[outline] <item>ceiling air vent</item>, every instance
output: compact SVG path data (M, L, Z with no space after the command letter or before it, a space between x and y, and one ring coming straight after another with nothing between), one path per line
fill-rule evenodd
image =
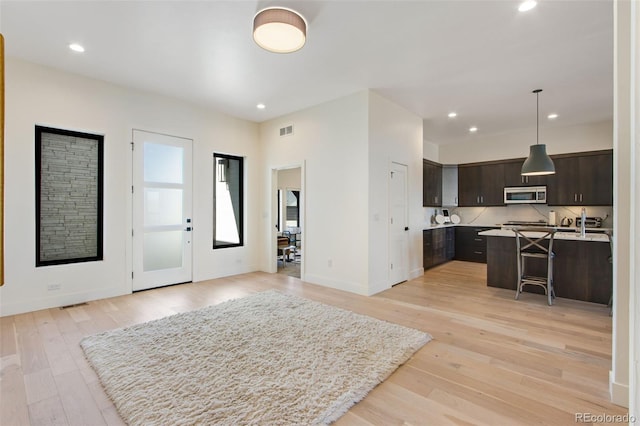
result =
M280 128L279 132L281 137L286 136L293 134L293 125L290 125Z

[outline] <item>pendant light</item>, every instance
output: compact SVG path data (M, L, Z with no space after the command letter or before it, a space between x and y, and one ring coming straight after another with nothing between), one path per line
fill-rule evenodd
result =
M528 157L523 164L521 171L521 175L526 176L546 175L555 174L555 167L553 162L546 152L546 144L539 144L539 94L543 89L537 89L532 92L536 94L536 107L537 111L536 118L536 144L530 146L530 152Z
M255 42L264 49L276 53L292 53L302 48L306 42L307 30L307 25L306 21L302 15L290 9L279 7L271 7L262 10L257 13L254 18L253 29L253 37Z

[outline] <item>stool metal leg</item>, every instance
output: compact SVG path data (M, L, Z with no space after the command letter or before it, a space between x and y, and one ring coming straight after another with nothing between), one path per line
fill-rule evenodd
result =
M550 252L548 259L547 264L547 287L546 291L548 299L548 304L550 307L553 303L553 298L555 298L553 287L553 257Z
M516 248L517 258L517 274L518 278L516 290L515 298L517 301L522 290L523 264L524 260L520 253L520 240L516 236L516 242L517 250Z

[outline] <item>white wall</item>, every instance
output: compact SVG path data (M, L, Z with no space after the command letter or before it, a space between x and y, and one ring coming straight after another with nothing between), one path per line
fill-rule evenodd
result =
M388 287L388 208L387 177L390 161L400 162L409 166L410 236L410 251L409 268L412 278L422 273L422 124L421 119L373 92L365 91L264 123L260 127L262 156L266 161L264 176L270 176L272 169L305 162L304 224L305 264L304 279L310 282L363 294L372 294ZM265 194L263 210L265 243L264 252L271 253L273 203L269 181L263 184ZM279 128L290 124L294 126L294 135L279 137ZM265 255L263 269L267 270L271 256Z
M390 162L408 165L409 249L408 270L410 279L423 274L422 237L423 210L422 203L422 161L423 155L422 122L421 118L372 91L369 94L369 205L368 219L369 247L369 295L391 287L389 280L389 198L388 189Z
M634 260L630 263L632 270L632 278L630 284L629 322L630 326L629 335L629 346L630 350L629 359L630 380L629 401L630 415L634 416L636 420L640 418L640 290L638 286L640 282L640 146L640 124L637 118L640 108L640 6L637 2L631 3L629 45L628 53L631 58L630 64L634 73L630 77L633 89L631 96L629 108L631 112L631 117L637 117L629 123L631 128L630 135L630 145L635 159L632 164L633 176L630 182L630 190L633 195L633 203L631 207L631 221L632 225L630 235L635 236L632 242L631 252Z
M531 128L497 135L485 136L478 134L466 138L464 142L445 144L440 146L438 162L445 164L458 164L527 157L529 153L529 146L536 143L536 128ZM546 144L547 153L551 155L556 154L607 149L611 149L613 145L612 136L613 128L612 120L596 123L563 127L552 127L540 130L540 144Z
M435 143L430 141L424 140L423 143L423 158L433 161L438 162L439 160L439 154L440 146Z
M194 192L193 281L258 270L258 210L251 200L259 200L259 182L258 130L256 124L204 109L173 99L125 88L41 66L13 58L6 58L5 216L6 226L5 244L6 274L5 285L0 288L0 314L5 315L131 293L131 151L130 146L132 127L194 139L194 155L193 172ZM104 225L104 261L35 268L35 151L34 124L105 134ZM211 245L213 233L212 218L212 155L214 151L246 156L246 222L244 247L213 251ZM48 284L61 284L61 290L47 292Z
M303 279L309 282L362 294L368 294L367 260L368 246L368 162L367 151L368 131L367 126L368 97L367 92L361 92L262 123L260 127L261 155L263 162L260 174L265 177L272 176L271 169L303 164L303 189L304 232L303 247L305 259ZM262 220L261 235L263 239L261 264L263 270L270 270L270 264L275 257L274 210L271 205L276 201L272 191L273 183L265 179L259 189L262 195ZM279 137L279 128L292 124L295 128L292 135Z
M287 169L278 171L278 189L295 189L299 190L301 187L301 170L300 166L295 168Z
M635 202L637 188L636 147L633 142L635 135L634 127L638 125L638 116L633 104L635 94L633 90L638 81L637 76L633 69L637 46L637 40L631 31L635 24L633 19L637 19L637 13L631 13L632 2L617 0L614 4L614 62L615 66L614 85L614 227L619 231L615 233L614 262L614 284L612 366L610 374L610 390L612 401L620 405L628 406L638 389L630 388L631 361L636 356L634 348L628 344L634 340L634 329L639 326L632 322L635 315L629 312L633 309L634 267L635 245L636 239L632 237L637 221Z

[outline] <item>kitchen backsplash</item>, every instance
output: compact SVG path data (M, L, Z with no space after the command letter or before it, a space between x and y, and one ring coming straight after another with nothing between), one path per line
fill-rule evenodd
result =
M576 217L580 217L581 211L581 207L577 206L551 206L531 204L523 205L512 205L501 207L453 207L449 208L449 213L458 215L461 219L461 224L494 225L503 223L511 220L524 221L533 221L548 220L550 211L555 211L557 225L560 225L563 218L568 218L573 220L571 227L575 225L575 221ZM603 219L602 227L607 228L613 228L613 210L612 206L587 206L586 211L587 217L599 217ZM424 226L428 227L435 223L435 215L442 212L442 208L424 208Z

